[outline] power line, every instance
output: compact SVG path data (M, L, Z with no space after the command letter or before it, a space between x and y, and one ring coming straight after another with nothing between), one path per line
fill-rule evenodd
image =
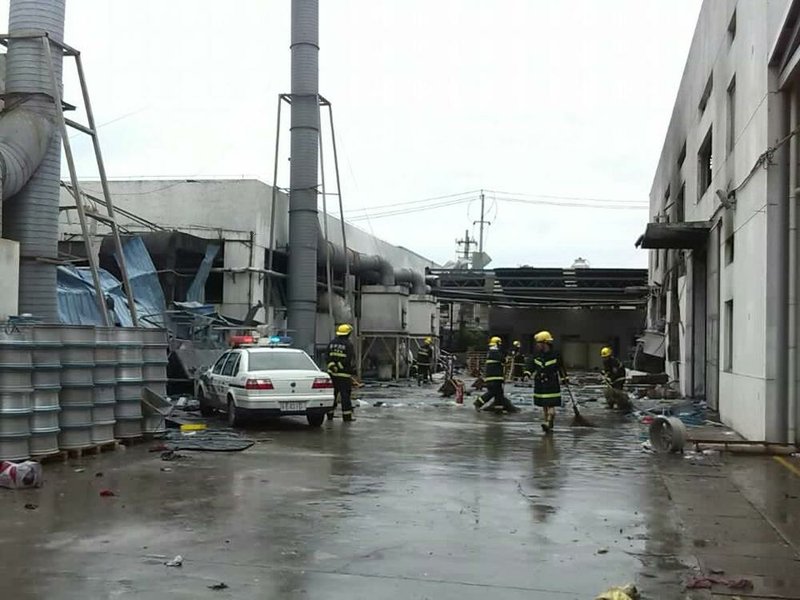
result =
M432 210L472 202L475 198L461 198L418 206L411 206L407 208L396 205L388 206L383 210L377 210L373 212L367 209L361 214L352 216L347 220L354 221L383 218ZM494 196L495 201L532 205L540 205L567 208L588 208L602 210L647 210L649 205L643 204L639 205L607 204L584 202L574 202L539 200L528 198L506 197Z
M436 201L459 198L469 195L469 199L473 199L478 196L479 191L477 190L459 193L416 200L404 202L399 202L390 204L378 205L356 209L352 209L345 212L368 212L374 209L381 209L388 208L395 209L401 206L413 205Z
M646 201L623 199L599 198L591 197L551 195L543 194L518 193L495 190L485 190L496 195L530 198L534 199L557 200L561 200L587 202L596 202L614 204L650 204Z

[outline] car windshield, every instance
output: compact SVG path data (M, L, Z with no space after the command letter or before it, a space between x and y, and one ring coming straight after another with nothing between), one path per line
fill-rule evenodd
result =
M284 370L318 370L317 366L306 354L297 352L250 352L248 370L253 371Z

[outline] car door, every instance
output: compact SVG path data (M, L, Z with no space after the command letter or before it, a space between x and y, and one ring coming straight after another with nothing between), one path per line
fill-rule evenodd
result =
M230 386L233 381L239 361L240 351L231 351L218 377L218 398L220 403L223 407L227 407L227 399Z
M208 392L212 401L217 405L221 405L221 400L219 396L219 391L220 381L222 374L222 370L230 355L230 352L225 352L216 362L212 368L208 376L209 382Z

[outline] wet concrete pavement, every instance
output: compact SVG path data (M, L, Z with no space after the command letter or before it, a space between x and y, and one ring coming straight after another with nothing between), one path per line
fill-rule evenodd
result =
M0 491L0 597L18 600L263 598L434 599L591 599L610 586L635 582L646 598L800 598L800 469L800 461L738 456L658 457L641 451L644 428L589 403L583 410L599 427L573 430L563 410L553 436L543 436L529 406L518 415L498 417L436 402L413 389L403 405L361 409L353 427L337 421L312 431L299 422L261 425L246 431L259 442L247 452L227 454L181 452L189 458L166 464L145 445L46 468L46 486L40 490ZM723 577L752 579L753 591L684 591L687 577L712 570L725 570ZM162 563L180 553L185 561L181 568L168 568ZM221 581L230 587L219 592L207 588ZM102 488L113 489L117 497L99 497ZM398 391L386 403L398 403Z

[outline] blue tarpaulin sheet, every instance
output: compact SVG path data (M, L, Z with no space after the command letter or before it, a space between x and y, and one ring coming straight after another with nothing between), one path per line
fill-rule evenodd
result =
M163 327L166 304L161 286L151 258L140 238L132 238L124 244L123 248L141 327ZM73 266L59 266L57 272L57 293L59 318L62 323L81 325L104 325L103 319L97 304L95 291L90 270L86 268L77 268ZM122 326L132 326L132 320L126 297L120 281L107 271L100 269L99 274L104 297L108 296L113 299L116 319Z
M208 244L204 258L191 284L187 293L187 301L202 303L205 301L205 289L206 283L215 259L219 251L220 247L215 244Z

